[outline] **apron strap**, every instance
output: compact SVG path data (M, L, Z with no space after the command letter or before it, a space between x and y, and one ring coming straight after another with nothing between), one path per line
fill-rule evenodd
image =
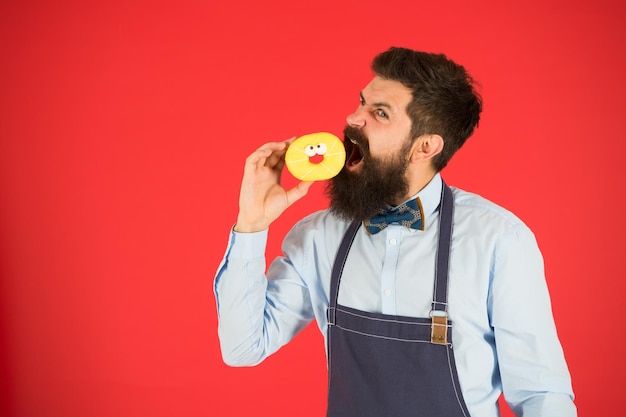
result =
M431 342L439 344L447 344L448 315L447 311L448 303L448 276L452 229L454 206L454 201L451 189L443 182L442 195L440 206L439 239L437 251L437 258L435 268L435 277L431 315L432 320L431 329Z
M449 262L452 230L452 225L454 206L453 196L449 187L443 184L442 195L440 210L439 236L435 274L434 295L432 309L443 312L447 311L447 299Z
M353 221L348 228L339 247L332 270L330 286L330 296L328 314L329 324L334 324L334 313L337 306L337 302L339 289L339 280L344 268L347 257L347 254L353 242L361 223L360 221Z

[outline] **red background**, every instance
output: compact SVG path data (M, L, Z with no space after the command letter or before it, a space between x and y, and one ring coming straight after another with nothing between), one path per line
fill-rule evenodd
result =
M346 117L358 104L358 93L371 77L368 66L372 56L393 44L443 53L465 65L482 86L485 105L480 128L443 173L448 183L479 193L517 213L535 232L546 261L547 277L560 336L572 374L580 415L618 415L624 388L624 270L623 265L625 144L621 125L624 121L626 16L620 1L370 1L262 2L152 1L140 2L32 1L2 2L0 12L0 416L191 416L322 416L325 408L326 372L322 338L314 325L258 368L230 369L221 362L216 333L216 316L212 282L237 210L237 198L244 157L264 142L322 130L340 133ZM278 255L280 239L294 221L312 210L327 206L319 183L306 199L293 206L271 229L268 257Z

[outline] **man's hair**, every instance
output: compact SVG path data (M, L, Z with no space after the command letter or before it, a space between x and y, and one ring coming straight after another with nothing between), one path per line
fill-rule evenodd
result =
M478 124L482 107L482 99L475 89L473 80L464 67L455 63L444 55L415 51L406 48L392 47L374 58L371 68L376 75L386 79L400 82L412 91L412 100L407 107L407 113L412 122L411 133L411 140L425 134L438 134L444 139L443 151L433 158L433 166L438 172L444 168L455 153L471 135Z

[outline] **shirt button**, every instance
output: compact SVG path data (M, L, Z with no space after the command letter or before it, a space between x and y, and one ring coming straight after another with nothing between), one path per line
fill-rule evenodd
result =
M392 293L393 292L389 289L385 289L384 292L384 293L386 296L390 296Z
M390 239L389 243L392 245L396 245L397 241L398 240L391 238L393 239Z

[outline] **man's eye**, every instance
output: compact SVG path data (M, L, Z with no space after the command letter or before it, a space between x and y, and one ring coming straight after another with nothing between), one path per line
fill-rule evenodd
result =
M388 118L388 117L387 113L383 110L377 110L376 113L379 117L384 118Z

